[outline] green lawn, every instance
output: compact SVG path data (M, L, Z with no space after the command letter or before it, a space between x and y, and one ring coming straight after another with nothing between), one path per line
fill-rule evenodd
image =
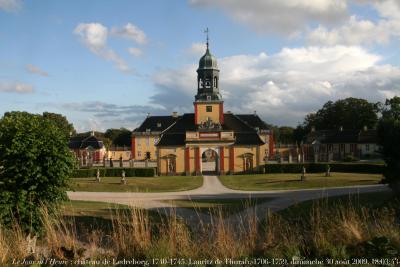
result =
M85 238L89 230L100 230L106 234L112 233L113 225L113 220L117 220L128 223L130 219L131 214L134 210L138 210L138 212L142 212L149 215L149 218L152 225L158 224L165 220L165 216L155 211L143 210L139 208L133 208L126 205L116 204L103 202L87 201L77 201L67 201L62 204L60 211L61 211L61 215L65 222L68 222L76 226L77 233L81 238Z
M274 198L267 198L263 198L241 199L204 199L182 200L168 200L164 202L173 204L179 207L193 209L200 212L207 213L211 213L215 214L221 211L225 214L232 214L240 212L248 208L253 207L272 200Z
M291 206L277 213L288 219L295 218L308 218L313 208L317 208L328 209L337 207L342 206L346 207L350 207L358 209L365 207L375 209L379 209L383 207L398 207L398 200L395 199L394 194L390 191L386 192L379 192L365 193L349 195L330 197L314 200L305 201Z
M261 174L220 176L220 181L227 187L239 190L253 190L257 191L262 190L274 190L297 189L317 188L326 187L334 187L358 185L378 184L383 176L379 174L369 174L347 173L332 173L330 177L325 177L323 173L315 173L311 174L306 174L306 181L300 181L300 174Z
M70 185L71 190L76 191L103 192L160 192L181 191L193 189L200 187L203 182L203 178L200 176L187 177L189 176L162 176L158 177L138 177L126 178L127 182L127 185L121 185L119 177L106 177L102 178L100 184L93 178L72 178Z
M126 211L130 209L127 205L116 204L103 202L87 201L79 201L76 200L72 201L67 201L63 202L61 209L63 216L89 216L102 218L106 219L110 219L112 215L118 212Z

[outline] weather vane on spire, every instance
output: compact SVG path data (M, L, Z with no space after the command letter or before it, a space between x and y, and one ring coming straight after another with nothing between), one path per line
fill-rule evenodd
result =
M204 32L206 35L206 40L207 50L209 47L209 31L208 26L204 31Z

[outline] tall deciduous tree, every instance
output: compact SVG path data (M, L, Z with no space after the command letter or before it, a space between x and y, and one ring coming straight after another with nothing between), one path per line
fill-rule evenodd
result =
M378 130L379 142L382 147L382 153L384 157L387 167L387 169L384 175L385 179L398 194L400 194L400 97L395 97L386 101L385 105L382 109L382 116L379 121L378 126Z
M310 114L306 117L304 122L305 126L309 128L313 126L317 129L337 129L340 127L347 129L361 129L365 126L372 128L376 127L378 119L377 112L378 114L378 104L368 102L367 100L355 98L346 98L335 102L329 101L323 105L323 107L314 114Z
M52 113L48 112L44 112L43 114L43 118L49 120L53 121L56 126L68 137L72 135L76 134L76 130L74 128L73 124L68 121L66 117L60 114Z
M119 128L121 129L107 129L104 135L105 137L110 139L111 140L113 145L120 146L129 146L131 141L131 131L127 129L123 128Z
M13 218L17 220L26 231L37 231L41 227L39 210L41 203L50 208L54 207L60 201L66 198L65 190L75 162L74 158L67 145L68 138L55 122L40 115L36 115L25 112L9 112L0 121L0 224L11 226Z
M342 127L345 129L362 129L365 125L369 128L375 128L378 121L379 103L371 103L364 99L354 98L351 97L334 102L330 101L324 104L322 108L315 113L308 114L305 118L303 124L297 126L294 132L294 137L297 142L300 142L306 134L310 132L313 126L317 130L323 130L338 129Z

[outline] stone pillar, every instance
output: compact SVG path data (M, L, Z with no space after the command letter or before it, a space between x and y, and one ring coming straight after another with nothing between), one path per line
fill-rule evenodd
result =
M229 149L229 168L230 174L232 174L236 171L234 171L234 167L235 161L234 162L235 157L234 152L234 148L232 145Z
M261 166L260 157L260 148L258 145L256 148L256 168L255 168L258 173L262 172L261 171L260 166L261 168L260 164Z
M195 169L196 175L201 175L200 164L200 149L201 148L197 147L195 149Z
M188 177L190 174L190 149L191 148L187 147L185 149L185 172Z
M220 152L220 174L223 175L225 174L224 163L224 147L221 147L219 148Z

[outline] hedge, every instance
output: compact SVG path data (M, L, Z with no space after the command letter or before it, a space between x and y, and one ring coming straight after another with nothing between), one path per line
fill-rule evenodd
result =
M329 165L331 169L329 170L332 172L360 173L382 174L386 168L385 165L379 164L357 163L296 163L292 163L288 164L269 164L265 165L265 173L301 173L303 165L306 169L306 173L320 173L326 171L326 166Z
M99 168L101 178L102 177L120 177L123 170L125 171L125 176L128 177L151 177L155 176L156 170L155 172L155 168ZM97 168L90 168L86 169L79 169L75 170L71 177L72 178L85 178L96 177Z

